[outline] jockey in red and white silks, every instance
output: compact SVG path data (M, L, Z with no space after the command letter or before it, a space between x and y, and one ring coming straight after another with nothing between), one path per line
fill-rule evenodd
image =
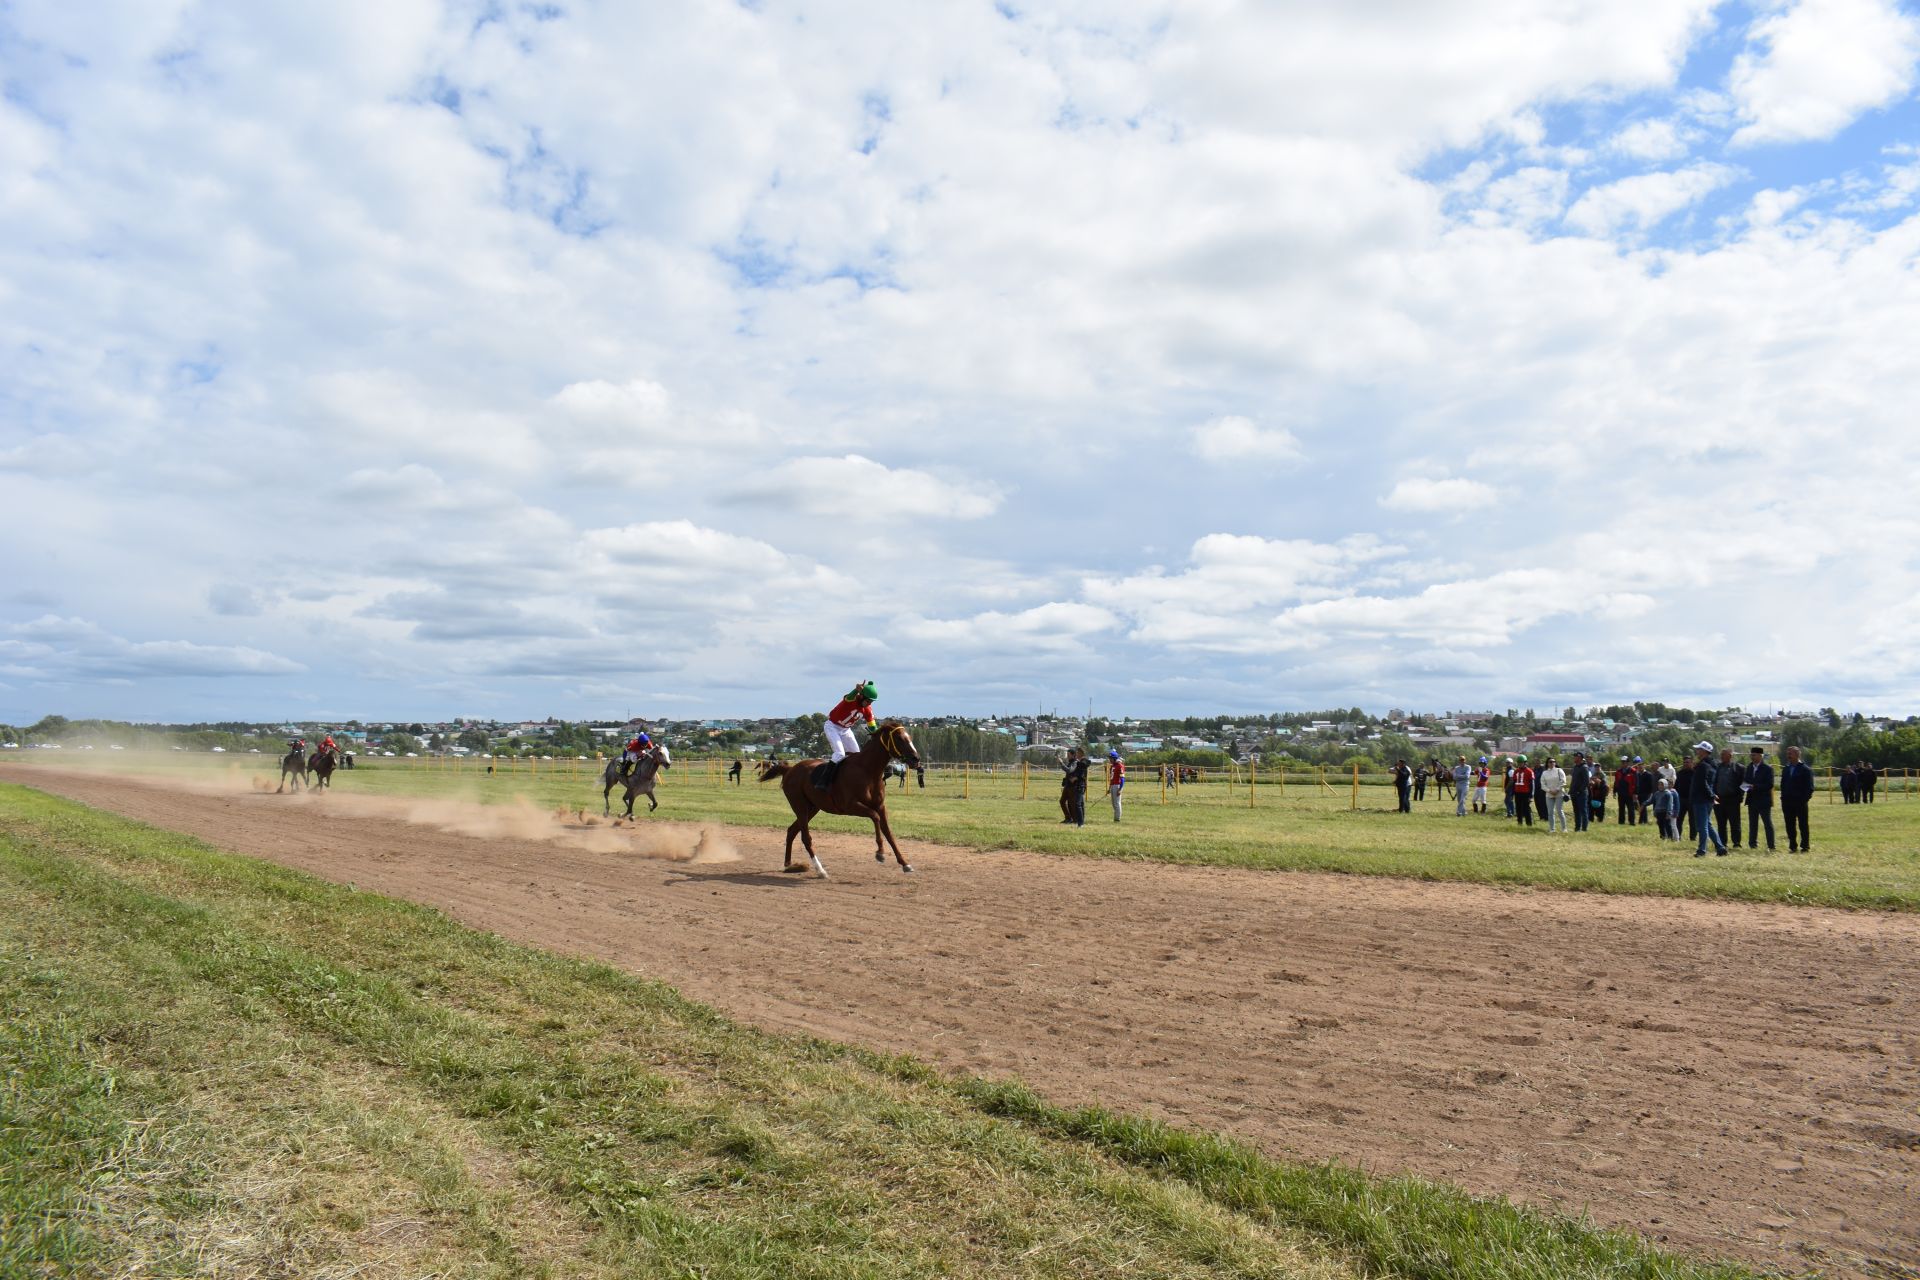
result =
M855 727L863 723L870 733L874 728L875 720L871 707L877 696L873 681L867 680L858 685L839 701L829 713L823 727L832 751L832 760L836 763L861 749L854 731Z

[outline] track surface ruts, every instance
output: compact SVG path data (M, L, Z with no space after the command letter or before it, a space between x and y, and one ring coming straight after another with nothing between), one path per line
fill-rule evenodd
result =
M873 863L869 838L827 834L819 842L834 881L780 875L778 831L725 828L746 861L695 866L527 840L474 838L367 813L367 801L185 793L160 784L14 767L5 776L234 850L440 908L468 924L661 979L748 1022L913 1054L952 1068L1019 1075L1058 1102L1098 1101L1240 1136L1282 1156L1408 1171L1633 1228L1681 1249L1839 1275L1920 1273L1920 922L1903 916L1077 859L916 845L914 877Z

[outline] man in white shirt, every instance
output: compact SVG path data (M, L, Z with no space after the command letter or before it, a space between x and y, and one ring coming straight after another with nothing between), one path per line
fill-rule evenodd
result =
M1547 767L1539 774L1539 784L1548 807L1548 831L1566 832L1565 798L1568 776L1555 759L1550 758Z

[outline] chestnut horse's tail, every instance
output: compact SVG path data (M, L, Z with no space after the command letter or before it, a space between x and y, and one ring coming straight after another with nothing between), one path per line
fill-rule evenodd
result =
M763 782L783 777L790 771L790 766L787 762L769 760L761 763L757 781Z

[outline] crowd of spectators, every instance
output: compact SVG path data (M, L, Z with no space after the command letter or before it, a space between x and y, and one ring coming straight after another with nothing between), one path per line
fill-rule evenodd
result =
M1612 815L1615 824L1653 826L1662 841L1696 840L1695 856L1705 856L1709 844L1723 857L1731 848L1757 849L1763 836L1768 851L1775 849L1774 803L1777 792L1790 853L1809 850L1808 806L1815 789L1814 775L1796 747L1787 747L1778 772L1761 747L1751 747L1747 761L1737 761L1732 750L1701 741L1679 766L1664 758L1650 764L1638 756L1625 756L1610 766L1577 750L1566 768L1550 754L1536 770L1525 753L1471 764L1463 754L1450 771L1434 760L1417 770L1398 760L1392 770L1400 812L1409 812L1416 792L1423 798L1429 782L1456 802L1456 816L1490 812L1488 794L1498 778L1505 817L1530 828L1537 821L1551 832L1584 831ZM1861 762L1840 773L1839 784L1847 803L1871 803L1879 775L1871 766Z

